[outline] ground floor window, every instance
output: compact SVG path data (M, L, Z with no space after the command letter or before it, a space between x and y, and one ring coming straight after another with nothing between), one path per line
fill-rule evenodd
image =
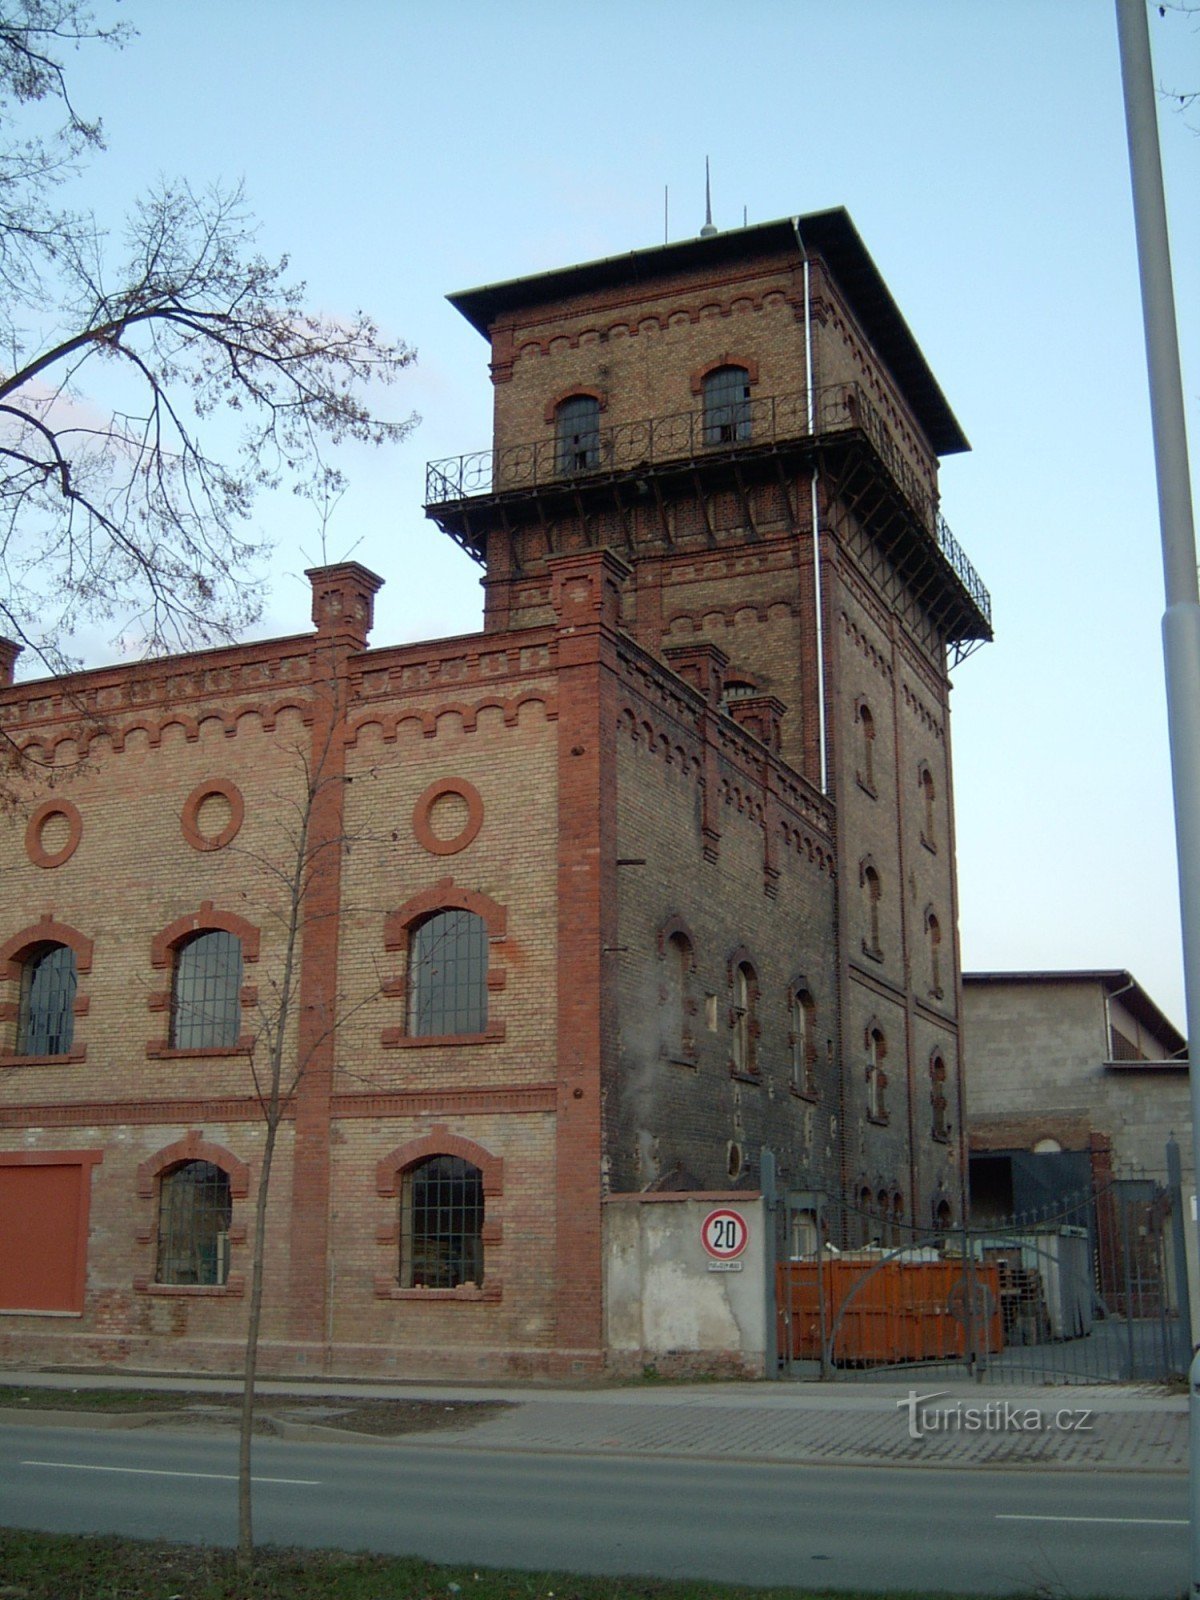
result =
M232 1204L229 1176L219 1167L208 1161L188 1161L173 1168L161 1177L156 1279L160 1284L218 1286L227 1283L229 1266L229 1232Z
M484 1204L482 1172L460 1156L434 1155L404 1171L401 1189L399 1282L402 1288L450 1289L466 1284L482 1285Z

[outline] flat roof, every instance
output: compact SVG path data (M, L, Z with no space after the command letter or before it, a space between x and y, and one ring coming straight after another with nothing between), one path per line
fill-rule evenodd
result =
M718 267L770 252L820 256L845 294L876 351L902 389L938 456L968 451L971 447L884 281L844 207L827 210L697 237L454 293L446 298L486 338L499 317L569 296L582 295L628 284L647 283L681 272Z
M1122 1004L1138 1022L1155 1034L1168 1048L1171 1058L1187 1057L1187 1041L1127 969L1071 969L1003 972L992 971L962 972L963 985L999 985L1086 983L1098 984L1104 988L1109 998L1120 998Z

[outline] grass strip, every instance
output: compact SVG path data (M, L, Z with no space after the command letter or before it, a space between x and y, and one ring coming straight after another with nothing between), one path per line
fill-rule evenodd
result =
M248 1579L236 1573L232 1551L116 1537L73 1536L0 1529L0 1600L242 1600L769 1600L868 1600L849 1592L732 1586L704 1581L598 1577L437 1565L415 1558L264 1548L257 1552L254 1574ZM869 1600L931 1600L894 1591L870 1595Z

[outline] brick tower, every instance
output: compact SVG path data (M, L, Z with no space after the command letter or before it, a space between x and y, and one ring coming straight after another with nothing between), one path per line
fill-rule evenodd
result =
M621 635L701 697L703 713L657 698L663 727L628 714L633 741L676 753L676 773L696 772L700 851L682 842L679 818L656 834L655 817L679 802L616 770L619 925L609 968L605 1162L617 1187L734 1177L762 1141L784 1150L791 1181L818 1183L853 1199L869 1236L903 1217L925 1226L958 1214L962 1156L957 915L948 723L948 664L991 636L988 595L939 514L938 457L969 445L847 213L839 209L705 237L452 295L451 301L489 341L495 397L493 449L430 466L427 512L486 568L486 631L539 627L555 617L555 568L592 551L618 558ZM654 1057L696 1066L706 1028L733 1032L721 1140L689 1083L649 1081ZM730 808L755 818L763 834L760 906L749 907L721 818ZM657 1003L675 1040L634 1040L647 991L627 952L658 939ZM832 894L780 886L779 858L790 850L819 855L828 830ZM763 757L757 784L723 770L735 725ZM764 1100L762 1070L769 1055L788 1059L792 1101ZM700 941L719 970L699 972ZM737 1013L753 1013L739 1050Z

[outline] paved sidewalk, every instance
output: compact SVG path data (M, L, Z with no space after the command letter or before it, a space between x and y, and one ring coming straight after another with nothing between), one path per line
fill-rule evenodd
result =
M1017 1468L1031 1466L1081 1470L1184 1472L1188 1463L1187 1398L1144 1387L1075 1386L1035 1390L955 1382L941 1386L909 1382L724 1384L574 1388L264 1381L258 1386L267 1410L284 1409L287 1396L357 1402L375 1399L507 1402L509 1409L480 1421L375 1441L396 1449L417 1442L423 1447L823 1464ZM216 1395L237 1393L237 1384L229 1379L16 1372L0 1372L0 1382L42 1388L134 1388L144 1391L183 1389ZM347 1434L297 1419L281 1421L280 1432L346 1440ZM9 1411L0 1420L32 1421L39 1413ZM912 1437L913 1393L925 1398ZM80 1422L84 1414L63 1412L57 1417Z

